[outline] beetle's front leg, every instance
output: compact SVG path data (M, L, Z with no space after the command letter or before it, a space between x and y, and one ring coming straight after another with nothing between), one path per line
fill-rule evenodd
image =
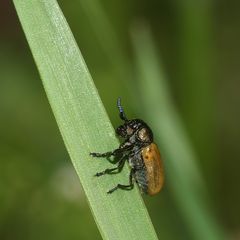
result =
M89 154L93 157L108 157L112 156L114 151L110 152L102 153L97 153L93 152Z
M116 149L113 151L102 153L94 153L96 152L90 153L91 156L96 157L106 157L115 156L120 154L126 151L125 149Z
M125 152L130 150L131 149L131 145L129 145L125 143L123 144L121 144L119 148L109 152L101 153L94 153L96 152L90 153L91 156L96 157L105 157L107 158L112 156L116 156L121 154L121 155Z

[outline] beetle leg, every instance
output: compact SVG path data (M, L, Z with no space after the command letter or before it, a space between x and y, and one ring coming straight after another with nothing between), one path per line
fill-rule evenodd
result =
M107 193L110 194L117 190L118 189L129 190L133 189L134 186L133 181L133 176L135 172L135 169L131 169L131 171L129 177L129 185L125 185L119 184L113 188L108 191Z
M120 154L122 154L127 151L129 151L130 147L131 146L128 146L120 148L114 150L110 152L102 153L90 153L91 156L96 157L105 157L116 156Z
M113 152L100 153L96 153L94 152L89 154L93 157L109 157L114 154L113 153Z
M124 164L126 160L125 156L126 158L125 154L124 156L122 156L118 163L118 166L114 168L109 168L104 170L104 171L96 173L95 176L99 177L100 176L107 174L116 174L120 172L121 172L121 171L123 168ZM118 171L115 171L116 170Z

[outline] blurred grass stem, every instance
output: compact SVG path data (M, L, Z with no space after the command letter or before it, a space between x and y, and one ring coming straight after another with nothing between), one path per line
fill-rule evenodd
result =
M145 25L141 25L134 28L132 35L136 59L136 70L140 93L139 97L142 101L137 106L141 105L140 111L144 111L148 122L150 123L154 130L156 141L160 143L161 149L165 160L167 179L167 183L179 208L194 239L203 240L201 239L218 240L223 239L222 231L214 218L207 205L206 198L205 186L200 173L196 164L196 156L193 150L178 114L171 99L166 78L163 73L157 55L157 51L155 47L149 30Z

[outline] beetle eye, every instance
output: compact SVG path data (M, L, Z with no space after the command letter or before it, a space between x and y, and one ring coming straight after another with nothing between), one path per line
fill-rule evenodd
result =
M116 134L124 138L126 138L128 136L128 132L127 131L128 128L125 124L120 126L116 129Z
M127 130L127 135L132 135L133 131L133 129L129 127L128 126L126 132Z
M125 134L125 130L123 126L122 125L120 126L116 129L116 134L120 136L124 137Z

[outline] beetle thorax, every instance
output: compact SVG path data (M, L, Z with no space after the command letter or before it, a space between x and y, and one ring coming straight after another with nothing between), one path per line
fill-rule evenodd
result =
M143 128L139 130L137 134L138 134L138 138L143 142L151 142L151 138L149 132L147 128Z

